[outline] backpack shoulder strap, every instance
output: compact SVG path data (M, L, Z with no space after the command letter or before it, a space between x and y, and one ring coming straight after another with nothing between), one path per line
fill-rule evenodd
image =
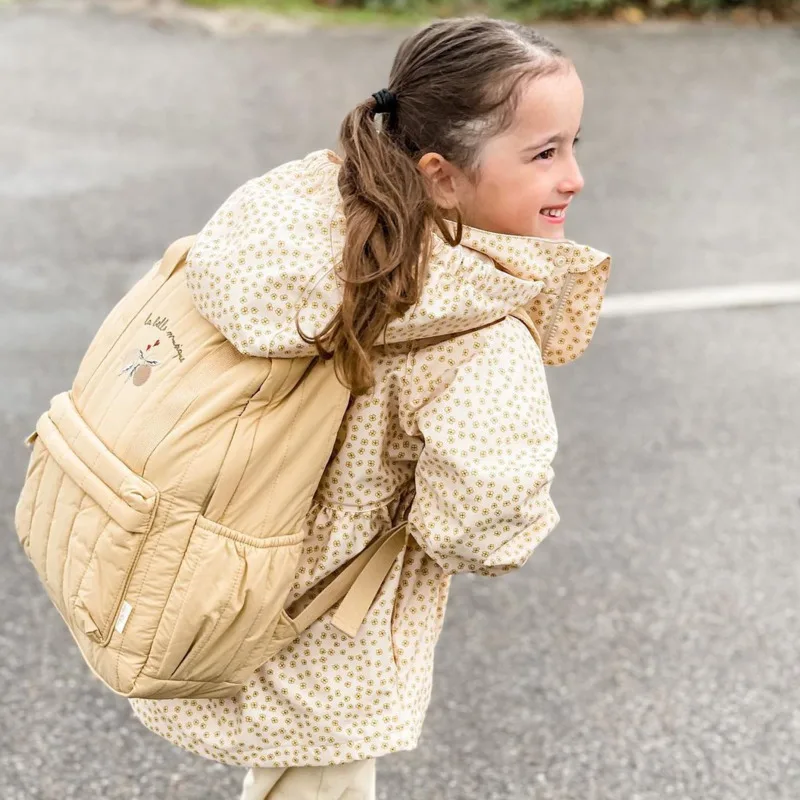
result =
M509 315L521 321L526 326L541 350L541 339L539 331L528 312L523 308L519 308Z
M185 259L194 243L196 237L193 235L183 237L173 242L166 250L163 255L158 268L158 272L165 280L169 278L175 270Z
M523 322L535 339L537 344L541 345L538 331L533 321L528 313L523 308L519 308L506 316L480 326L455 333L415 340L409 343L416 349L432 346L439 343L445 342L463 335L485 329L501 322L510 316L518 319Z

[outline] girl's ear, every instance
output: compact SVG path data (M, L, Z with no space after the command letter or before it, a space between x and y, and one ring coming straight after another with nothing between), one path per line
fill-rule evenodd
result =
M427 178L435 202L442 209L451 210L458 207L457 168L437 153L427 153L419 160L418 165L420 172Z

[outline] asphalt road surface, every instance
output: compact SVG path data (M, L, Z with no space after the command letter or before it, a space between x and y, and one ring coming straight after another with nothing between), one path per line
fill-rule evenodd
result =
M590 351L576 365L549 373L562 438L554 494L563 522L522 571L501 580L456 578L437 656L433 702L419 750L383 758L379 766L380 800L797 800L800 791L800 305L612 317L602 322ZM279 31L257 36L219 37L187 24L154 25L136 16L8 4L0 9L0 431L4 470L0 474L0 800L236 800L242 772L178 751L136 723L126 703L92 679L16 542L12 515L28 456L21 442L52 395L67 387L84 349L104 314L173 238L196 231L235 186L283 161L335 143L339 120L351 106L383 86L401 31ZM543 26L577 63L588 93L580 155L588 186L574 208L568 235L614 254L613 294L800 279L800 36L793 29L648 24L642 28Z

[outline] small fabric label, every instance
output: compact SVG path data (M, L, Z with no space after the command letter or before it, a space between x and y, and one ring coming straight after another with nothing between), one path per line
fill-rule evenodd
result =
M121 634L124 629L133 607L126 601L124 601L120 610L115 626L116 631Z

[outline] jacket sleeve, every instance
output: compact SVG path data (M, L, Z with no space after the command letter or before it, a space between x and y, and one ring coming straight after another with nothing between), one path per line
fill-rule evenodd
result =
M548 493L553 477L552 463L557 449L557 431L539 347L522 322L509 318L482 331L464 335L457 341L421 350L409 357L407 380L409 410L405 419L406 432L424 441L415 472L416 493L409 514L410 531L422 548L450 574L470 572L493 577L522 566L560 519Z

